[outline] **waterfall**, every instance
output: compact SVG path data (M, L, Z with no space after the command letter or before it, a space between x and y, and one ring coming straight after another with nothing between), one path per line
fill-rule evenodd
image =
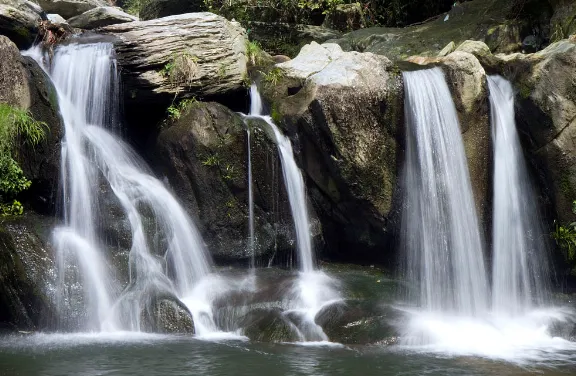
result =
M402 216L402 242L405 254L406 278L415 285L410 289L410 299L430 312L448 312L456 314L479 315L488 310L488 287L483 256L482 244L463 144L456 110L442 71L438 68L426 70L404 73L405 92L406 142L406 160L402 185L406 196Z
M296 233L296 240L298 255L298 261L300 273L298 279L288 293L286 298L291 309L287 312L298 315L302 320L298 328L302 340L311 341L327 341L328 339L322 328L313 322L316 315L324 306L341 301L336 281L320 271L316 270L310 231L310 222L307 204L307 197L302 173L296 163L290 139L284 135L270 117L263 114L262 98L255 83L251 87L251 105L249 118L260 119L264 121L270 129L275 140L278 148L283 174Z
M513 315L527 312L536 303L542 303L547 294L546 283L548 279L546 249L543 239L545 234L540 224L536 205L537 199L533 191L525 163L514 119L514 93L511 83L499 76L489 76L488 80L491 108L492 135L494 147L494 192L493 215L493 309L499 314L508 314Z
M255 269L255 242L254 219L254 210L253 187L252 169L251 146L251 131L249 127L247 127L247 144L248 166L248 192L249 214L249 248L251 255L251 263L250 265L251 269Z
M119 84L113 46L107 43L59 45L55 50L50 68L42 62L49 60L35 49L28 54L37 59L49 73L58 93L60 109L65 126L65 137L62 148L62 178L65 225L54 232L60 268L59 306L61 315L70 315L73 310L83 310L87 320L75 329L102 330L142 330L141 312L155 296L171 296L182 298L190 295L199 280L210 273L211 262L197 228L177 201L159 180L153 177L143 161L112 132L118 118ZM128 261L129 283L123 291L118 291L121 284L113 276L117 270L108 262L109 256L99 238L100 214L102 199L100 192L102 186L114 196L129 223L132 240ZM83 285L83 292L77 292L77 284ZM149 236L150 226L154 227L154 236Z

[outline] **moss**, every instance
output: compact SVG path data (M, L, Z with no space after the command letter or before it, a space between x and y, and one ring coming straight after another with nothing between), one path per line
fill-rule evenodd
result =
M574 190L571 183L570 175L565 174L561 177L559 187L561 191L565 196L566 197L575 197Z

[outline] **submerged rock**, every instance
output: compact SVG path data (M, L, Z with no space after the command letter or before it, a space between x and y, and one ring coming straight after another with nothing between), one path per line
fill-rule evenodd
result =
M264 342L295 342L301 340L296 328L292 322L286 317L280 309L276 308L264 309L256 309L251 311L240 320L240 325L243 334L253 341Z
M241 90L247 72L246 63L246 32L236 23L230 22L222 17L209 13L192 13L147 21L132 22L104 27L101 32L116 37L115 45L118 61L122 71L127 103L137 103L141 106L147 103L155 103L162 100L168 103L177 95L182 97L226 95Z
M187 307L175 297L159 296L151 299L151 304L142 311L142 320L143 330L156 333L175 334L193 334L195 330L193 318Z
M47 126L45 140L32 148L22 144L15 156L28 179L32 180L32 186L25 194L35 210L44 213L52 213L55 209L55 204L60 173L60 141L63 135L63 125L59 113L56 91L48 77L32 58L22 57L16 46L6 37L0 36L0 91L0 102L19 108L30 111L31 116L36 120L45 122Z
M70 26L83 29L90 29L128 22L138 21L138 18L128 14L114 7L97 7L67 20Z
M301 165L309 180L307 186L322 224L329 249L329 256L359 260L370 259L382 261L392 256L381 251L389 246L391 226L390 221L394 217L393 198L396 185L398 144L397 137L402 126L402 80L399 70L385 57L368 53L345 52L336 44L320 45L314 42L304 47L295 59L275 66L265 77L261 86L265 96L271 104L272 117L283 126L292 140ZM277 77L275 85L270 82L272 76Z
M11 39L20 48L26 48L30 47L36 38L38 31L38 24L45 17L38 5L30 1L18 0L0 0L0 34L4 35Z

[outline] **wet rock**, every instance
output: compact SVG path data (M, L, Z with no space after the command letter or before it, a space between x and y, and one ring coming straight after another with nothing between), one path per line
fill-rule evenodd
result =
M97 7L67 20L70 26L83 29L90 29L128 22L138 21L138 18L128 14L114 7Z
M576 33L576 5L573 1L567 0L552 0L551 2L553 6L553 14L550 20L550 33L551 31L550 39L555 42L568 37L571 35Z
M189 310L184 304L174 297L163 296L153 297L150 304L142 313L142 318L143 330L156 333L175 334L193 334L195 330L193 318Z
M66 20L61 16L58 14L47 14L47 19L53 24L67 24Z
M509 22L509 23L498 25L489 29L486 34L485 41L488 46L493 53L512 53L521 51L522 47L522 36L526 34L526 31L522 30L527 28L526 24L515 22Z
M191 13L147 21L132 22L104 27L99 31L116 37L115 46L119 64L122 70L126 96L125 100L129 103L137 102L140 107L146 103L155 104L162 100L168 105L176 95L182 97L227 95L241 90L246 74L246 33L238 24L211 13Z
M167 177L173 190L187 208L190 214L196 218L204 239L208 244L208 249L219 262L246 262L251 256L248 240L248 199L247 170L248 166L246 126L239 115L217 103L191 102L182 110L178 119L169 120L158 138L155 155L160 173ZM276 147L262 130L254 127L251 132L251 141L255 212L255 254L265 265L272 257L281 258L287 252L291 254L294 248L294 232Z
M397 136L402 125L402 80L399 70L385 57L369 53L343 52L339 46L334 44L320 45L314 42L303 48L299 55L291 61L276 65L273 73L280 78L275 85L266 83L266 77L261 85L264 95L270 103L272 117L283 127L292 140L301 165L307 176L309 192L324 229L324 236L328 243L330 257L352 258L352 248L355 260L368 259L384 260L387 256L382 250L387 248L391 227L389 222L393 216L393 198L396 186L398 145Z
M60 15L66 19L77 16L89 10L97 7L101 7L109 5L105 0L36 0L42 9L48 13L55 13Z
M442 57L447 55L453 52L456 48L456 46L454 42L452 41L444 47L438 54L439 57Z
M206 3L202 0L140 0L140 16L142 20L149 20L169 16L195 12L207 11Z
M253 341L264 342L293 342L301 340L294 325L285 317L280 309L272 308L270 309L257 309L250 312L243 317L240 321L240 326L244 335Z
M29 331L52 328L55 311L54 303L54 296L56 276L53 254L48 241L51 229L54 224L54 220L50 218L31 215L17 218L0 218L0 328L11 330L22 330Z
M59 113L56 91L48 77L35 61L29 58L22 57L16 46L6 37L0 36L0 88L0 101L19 108L29 110L34 119L45 122L48 127L45 140L33 148L22 145L16 154L17 158L25 174L32 182L32 186L27 192L27 199L35 210L44 213L52 213L55 209L55 205L60 174L60 141L63 136L63 125Z
M322 26L328 28L344 31L356 30L364 26L364 16L361 3L356 2L356 3L336 5L336 8L327 14Z
M0 0L0 34L8 37L20 48L27 48L31 46L35 39L38 33L38 23L44 18L42 10L34 3L30 1L18 0Z
M399 315L392 308L382 307L378 307L375 303L363 301L349 300L332 304L324 308L316 315L315 320L316 324L322 327L322 328L331 341L346 344L370 344L387 341L397 336L397 332L394 328L393 323L397 320Z

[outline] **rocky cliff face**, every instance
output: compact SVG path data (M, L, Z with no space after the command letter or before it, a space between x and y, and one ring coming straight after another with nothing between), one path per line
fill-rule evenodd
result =
M322 222L331 257L351 258L350 249L354 249L354 259L384 260L390 243L395 215L394 198L400 158L399 140L402 134L402 82L400 72L386 57L369 53L343 52L339 46L334 44L319 45L313 42L303 48L299 55L290 62L279 64L264 76L261 86L270 103L272 116L283 126L293 140L302 166L309 180L309 191ZM281 77L276 83L271 84L271 77L275 75Z

